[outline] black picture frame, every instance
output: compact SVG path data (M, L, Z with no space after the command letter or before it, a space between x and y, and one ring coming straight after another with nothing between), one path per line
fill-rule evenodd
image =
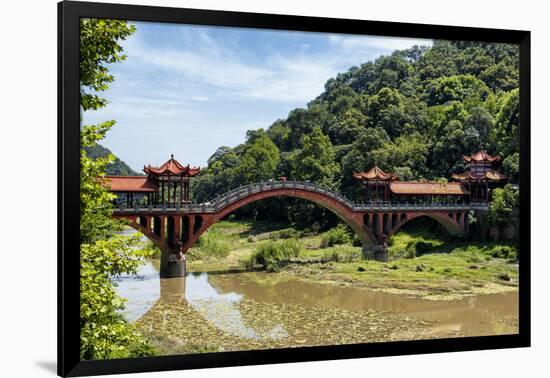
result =
M125 373L308 361L343 359L382 356L523 347L530 346L531 325L530 320L530 68L530 31L525 31L387 22L250 13L83 2L62 1L58 6L58 375L63 376L74 376ZM512 335L472 337L333 346L304 347L297 349L279 349L166 356L160 357L86 361L79 361L79 150L80 111L79 100L79 21L82 17L237 27L406 37L512 43L520 45L520 187L520 244L521 254L519 268L519 334Z

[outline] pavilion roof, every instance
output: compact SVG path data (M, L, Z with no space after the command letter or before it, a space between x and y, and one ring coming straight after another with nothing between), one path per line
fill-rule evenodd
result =
M390 189L393 194L424 195L468 195L469 191L465 188L463 184L456 182L447 183L425 182L414 182L410 181L406 182L397 181L390 183Z
M385 172L376 165L368 171L364 172L353 173L353 177L360 180L372 180L387 181L391 181L398 180L398 176L394 174Z
M158 188L158 187L155 181L146 176L104 176L104 182L111 192L140 192L144 193L151 192L155 192Z
M191 177L197 175L200 171L200 167L190 167L190 165L185 166L180 163L171 155L170 159L159 167L154 167L150 165L144 167L143 171L149 175L158 176L168 175L175 176L180 176Z
M498 172L494 170L488 170L480 175L475 175L470 172L466 172L459 174L452 174L452 178L459 181L477 181L481 180L492 181L502 181L507 179L507 177Z
M469 156L463 156L463 160L469 163L476 162L487 162L492 163L500 161L501 159L500 155L490 156L486 151L482 150L479 151Z

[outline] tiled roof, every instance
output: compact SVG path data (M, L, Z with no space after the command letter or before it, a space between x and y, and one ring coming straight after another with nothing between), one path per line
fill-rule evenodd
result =
M399 179L396 175L382 171L378 166L375 166L366 172L353 173L353 177L360 180L374 180L391 181Z
M460 174L453 174L452 177L453 179L461 181L467 181L471 180L473 181L478 180L499 181L506 180L507 177L494 170L489 170L480 175L474 175L471 173L467 172Z
M500 155L492 156L487 153L483 150L480 151L475 153L470 156L463 156L463 160L470 163L473 162L496 162L500 160L502 160L501 159Z
M390 183L390 189L392 193L397 194L422 195L468 195L469 191L460 183L446 183L424 182L401 182L398 181Z
M184 166L176 160L174 159L173 154L169 160L159 167L154 167L150 165L144 167L143 171L147 174L157 176L164 175L187 176L191 177L197 175L201 169L197 167L190 167L190 165Z
M145 176L105 176L105 182L106 186L113 192L154 192L158 189L157 185L154 181L149 178Z

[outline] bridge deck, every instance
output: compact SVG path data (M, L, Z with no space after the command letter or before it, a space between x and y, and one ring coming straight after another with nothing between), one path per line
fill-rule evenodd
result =
M341 194L319 186L313 183L297 181L269 181L239 187L221 195L210 201L197 204L175 204L153 205L140 205L136 203L128 208L122 204L112 209L115 214L124 215L142 213L152 213L163 214L167 213L186 214L198 214L217 213L232 204L249 196L262 192L279 191L283 189L293 189L321 194L338 202L355 212L382 211L457 211L480 210L488 210L489 204L485 202L481 203L458 203L436 202L417 203L397 202L387 202L355 203Z

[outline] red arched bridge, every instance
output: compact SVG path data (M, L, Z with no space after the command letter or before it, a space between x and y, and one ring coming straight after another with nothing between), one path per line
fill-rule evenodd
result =
M467 213L471 210L488 210L488 203L395 203L376 202L364 204L356 204L340 194L308 182L290 181L271 181L242 186L217 197L212 201L198 204L140 205L135 204L128 207L121 204L113 209L113 217L129 220L132 227L141 232L154 242L162 251L161 264L161 275L165 277L185 275L185 254L188 250L208 228L242 206L271 197L285 196L299 198L313 202L333 212L353 229L363 243L363 252L365 257L383 260L387 258L385 242L405 223L417 217L426 216L435 220L445 227L448 232L453 235L465 234L467 230Z

